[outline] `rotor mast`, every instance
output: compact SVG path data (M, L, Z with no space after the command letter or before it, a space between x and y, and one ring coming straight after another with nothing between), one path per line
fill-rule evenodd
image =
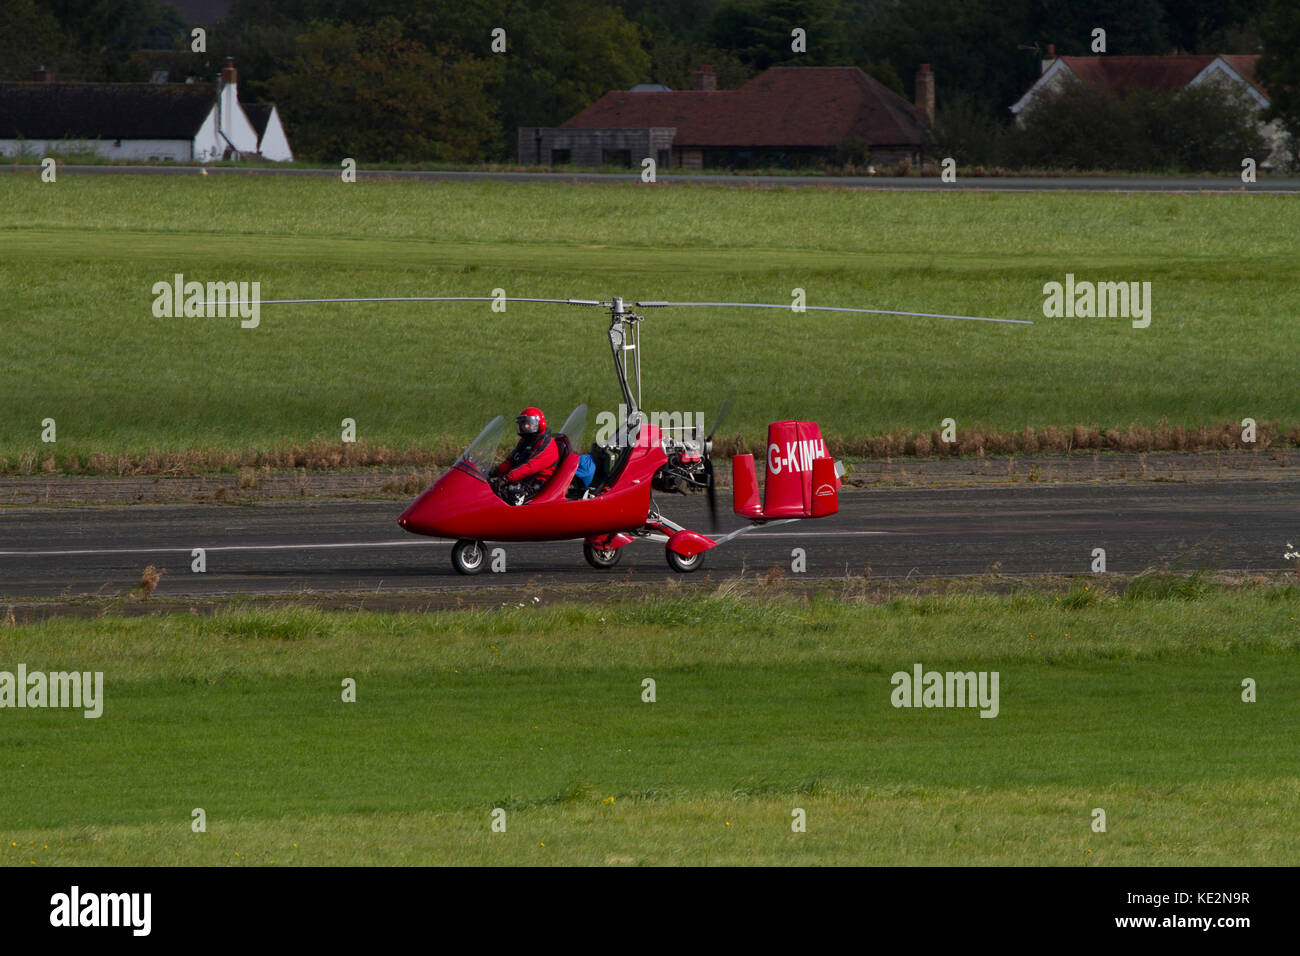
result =
M611 320L608 334L616 372L628 411L627 423L630 428L642 423L641 405L642 395L639 322L642 318L625 308L623 298L616 296L606 303L601 303L610 309ZM635 383L635 395L631 388Z

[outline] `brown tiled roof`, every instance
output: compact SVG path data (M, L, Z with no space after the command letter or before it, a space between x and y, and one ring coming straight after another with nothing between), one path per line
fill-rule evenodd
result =
M166 84L10 83L0 83L0 138L51 139L192 139L214 106L216 91L213 84Z
M1061 57L1065 64L1086 86L1099 91L1108 91L1123 96L1134 89L1175 90L1183 88L1216 59L1216 55L1207 55ZM1222 55L1223 59L1247 81L1258 87L1255 78L1255 66L1258 56L1240 55Z
M1256 78L1256 66L1260 57L1256 55L1240 55L1222 54L1221 58L1246 80L1267 96L1267 92Z
M619 128L677 127L674 146L729 147L826 147L861 138L873 145L913 145L921 143L924 131L911 104L856 67L772 67L735 91L610 92L562 125L568 128L610 129Z

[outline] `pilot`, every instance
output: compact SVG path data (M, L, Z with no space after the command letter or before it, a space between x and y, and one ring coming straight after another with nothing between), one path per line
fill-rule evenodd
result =
M492 469L490 476L506 486L503 496L511 503L520 504L534 496L554 473L560 456L557 444L548 430L544 413L536 407L524 408L516 419L519 441L515 448L503 462Z

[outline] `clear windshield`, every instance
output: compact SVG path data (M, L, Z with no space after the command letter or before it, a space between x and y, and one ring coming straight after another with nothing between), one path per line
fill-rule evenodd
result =
M569 440L571 450L580 452L584 449L583 442L587 412L586 404L580 404L570 414L560 430Z
M496 416L482 431L466 450L457 460L457 464L464 462L476 468L483 476L487 476L492 467L497 463L498 451L506 422L502 416Z

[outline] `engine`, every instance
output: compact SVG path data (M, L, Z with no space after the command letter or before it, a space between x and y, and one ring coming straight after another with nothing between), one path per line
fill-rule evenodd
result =
M686 493L692 489L707 489L709 482L709 470L707 460L710 442L695 438L677 438L665 437L663 447L668 460L652 477L652 487L656 490L669 493Z

